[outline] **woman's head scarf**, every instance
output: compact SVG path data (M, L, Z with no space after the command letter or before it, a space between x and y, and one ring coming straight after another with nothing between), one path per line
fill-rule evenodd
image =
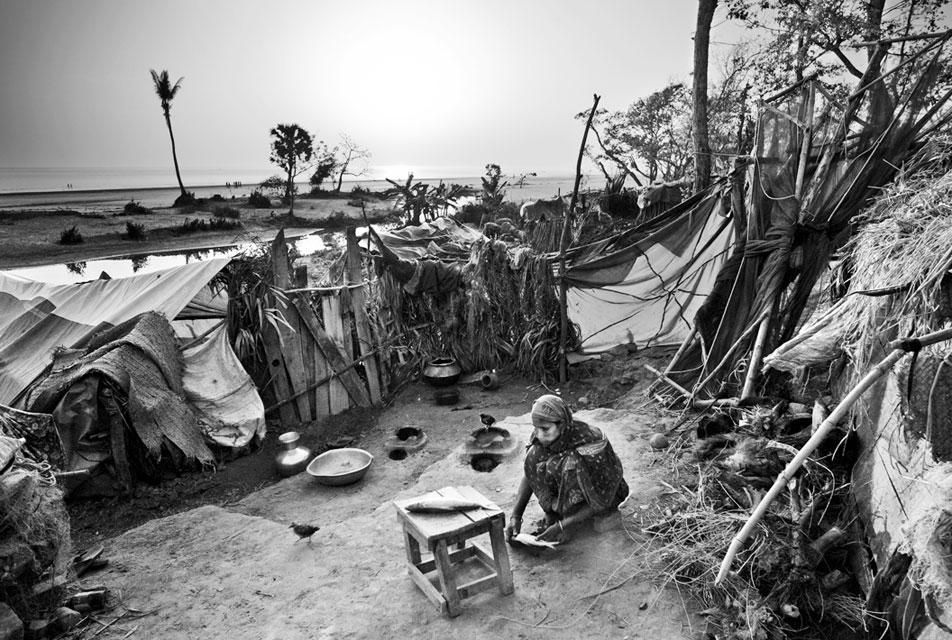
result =
M531 413L532 417L536 417L547 421L556 422L561 422L563 429L573 422L571 411L563 399L554 395L548 394L539 397L533 404Z

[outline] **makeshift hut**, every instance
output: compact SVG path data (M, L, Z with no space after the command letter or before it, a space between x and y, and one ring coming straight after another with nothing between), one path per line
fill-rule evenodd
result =
M3 434L26 439L25 451L34 461L51 465L67 495L82 486L85 493L108 494L130 490L136 480L157 480L162 459L176 468L190 462L209 464L215 460L210 446L241 448L264 435L264 416L260 397L232 350L225 329L226 303L215 297L208 285L229 262L225 258L119 279L101 279L73 285L53 285L25 280L11 274L0 274L0 411L4 412ZM211 320L211 330L201 331L194 324L202 318Z
M852 426L862 443L861 454L853 470L852 488L873 561L859 578L868 591L867 608L874 633L891 627L911 630L910 637L928 637L926 628L948 632L952 626L952 385L952 330L952 208L952 142L947 138L931 140L903 169L902 173L861 219L862 230L846 245L844 259L851 271L846 294L809 322L793 339L765 357L765 368L803 374L813 371L832 371L835 394L842 398L864 378L875 373L875 382L852 404Z
M892 70L882 66L890 42L874 45L866 73L846 102L840 102L812 78L765 101L759 114L754 153L747 163L746 180L736 180L730 207L739 231L730 257L693 322L692 330L653 389L673 406L710 409L690 435L692 460L699 475L695 489L681 491L678 516L660 517L647 529L656 535L659 562L670 579L689 586L725 629L738 629L738 637L767 637L803 634L818 619L897 638L933 637L950 632L948 498L941 420L949 321L947 279L952 263L944 204L948 199L948 146L938 152L936 134L949 124L948 92L936 93L941 48L952 33L946 31ZM924 170L923 183L910 190L911 177Z
M897 70L885 71L882 65L889 43L877 46L858 88L842 103L813 78L764 101L758 119L754 151L747 170L746 187L740 181L731 200L732 214L740 229L730 258L719 273L713 291L695 317L693 331L668 368L668 377L687 391L690 401L759 396L772 381L758 379L761 356L794 335L803 317L815 302L814 287L852 231L854 217L894 176L897 170L943 122L935 119L950 95L931 96L940 71L939 52L950 34L946 33L903 63L909 82L888 85Z

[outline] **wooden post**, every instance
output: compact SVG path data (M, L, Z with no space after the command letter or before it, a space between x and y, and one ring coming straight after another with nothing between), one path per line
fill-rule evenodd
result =
M357 288L352 290L352 302L360 355L365 356L375 350L375 345L366 306L367 302L367 296L364 288ZM361 275L359 250L356 235L356 230L352 227L348 227L346 231L347 254L346 263L345 282L356 283L360 281ZM382 398L378 365L376 358L369 358L364 361L364 369L366 373L370 397L373 404L378 404Z
M271 383L276 401L281 401L294 395L289 382L280 343L280 336L276 327L267 322L262 328L262 341L267 360ZM286 247L283 229L278 232L272 244L272 258L276 287L280 278L284 278L284 286L287 286L288 276ZM282 422L286 427L296 423L298 419L293 403L289 403L281 406L279 413ZM273 307L278 307L278 302L274 296L269 294L268 304ZM282 253L282 259L276 259L277 253Z
M565 212L560 242L559 265L560 299L560 335L559 339L560 363L559 377L561 385L567 381L567 359L566 346L568 330L567 305L566 262L565 255L568 247L570 223L577 201L581 177L581 167L587 140L587 136L601 96L595 94L592 108L589 115L583 135L577 162L576 173L573 192L568 211Z

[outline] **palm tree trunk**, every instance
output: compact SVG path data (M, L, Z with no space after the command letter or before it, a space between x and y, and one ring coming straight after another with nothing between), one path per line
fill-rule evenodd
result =
M166 112L165 117L170 137L172 149L174 166L178 183L181 191L181 194L184 198L187 194L180 175L179 165L177 160L177 156L175 143L171 125L170 116Z

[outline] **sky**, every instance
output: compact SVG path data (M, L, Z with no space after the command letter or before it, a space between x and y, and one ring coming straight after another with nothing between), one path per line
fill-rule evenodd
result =
M228 0L0 0L0 168L89 167L159 168L172 165L169 136L149 70L167 70L172 79L185 78L170 111L181 170L269 168L269 130L279 123L296 123L331 145L344 133L372 153L372 164L404 177L408 168L434 167L469 169L496 162L506 174L526 172L574 173L584 123L573 116L591 106L594 93L601 96L600 107L618 110L674 81L690 82L697 0Z

